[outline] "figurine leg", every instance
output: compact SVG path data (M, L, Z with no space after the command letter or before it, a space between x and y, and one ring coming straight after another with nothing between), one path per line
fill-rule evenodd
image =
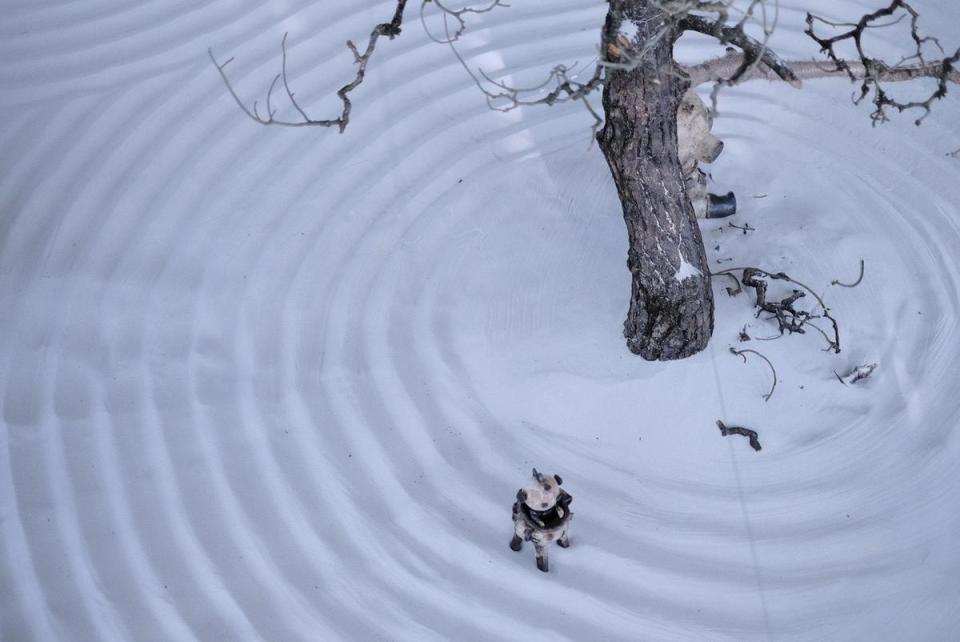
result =
M514 551L520 551L522 548L522 539L517 535L515 533L510 543L510 548Z
M569 548L570 544L568 533L565 531L564 532L557 542L558 545L563 548Z
M708 194L708 201L706 217L711 219L727 217L736 214L737 210L737 203L734 193L731 191L724 195Z
M539 545L535 545L537 567L541 572L549 572L546 547L538 544Z

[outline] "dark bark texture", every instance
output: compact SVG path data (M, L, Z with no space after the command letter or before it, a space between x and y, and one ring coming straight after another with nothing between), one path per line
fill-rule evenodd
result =
M640 65L628 70L608 68L603 97L606 124L598 134L599 145L607 160L618 191L629 236L628 266L632 274L632 294L624 331L629 350L649 360L669 360L687 357L705 348L713 331L714 305L706 255L694 210L687 196L677 146L677 108L690 83L673 58L673 45L680 33L653 0L610 0L604 32L604 51L609 52L608 44L618 42L618 34L630 34L627 50L622 35L610 61L619 63L618 54L638 60Z

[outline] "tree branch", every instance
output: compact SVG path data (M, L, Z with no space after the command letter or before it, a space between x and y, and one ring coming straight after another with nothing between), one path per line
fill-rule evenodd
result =
M357 70L353 80L339 89L337 95L343 104L339 117L331 119L312 119L297 101L288 81L287 70L286 32L281 41L282 61L280 74L275 76L269 86L266 96L266 115L261 117L256 100L250 109L240 99L225 72L225 68L234 58L230 58L222 64L215 59L212 49L208 49L208 54L231 95L240 108L249 118L262 125L272 125L290 127L337 127L342 134L349 122L353 103L347 95L363 82L368 64L380 37L385 36L391 40L401 33L403 15L407 0L397 0L397 5L391 21L376 25L371 31L366 48L362 54L350 39L345 44L353 54ZM272 105L272 95L277 85L281 80L289 101L299 114L302 120L284 120L275 118L276 110Z
M795 60L785 63L793 72L798 81L836 77L849 77L852 73L855 81L861 81L867 78L868 71L860 60L843 60L844 68L838 68L834 64L827 62ZM694 65L684 66L684 71L690 76L692 87L721 80L732 75L744 63L744 53L731 50L726 55ZM920 64L879 69L872 70L881 82L900 82L923 78L939 78L942 70L942 60ZM764 65L759 65L747 71L739 78L740 83L758 79L772 81L783 80L774 71ZM960 84L960 70L953 68L946 77L948 81Z
M577 81L572 76L576 63L569 67L563 64L555 65L543 82L530 87L517 87L493 78L480 68L474 72L455 45L466 28L462 16L462 11L452 11L435 0L424 0L421 10L429 2L433 2L442 12L446 39L439 39L430 35L436 42L447 44L458 61L477 87L483 94L490 110L507 112L523 106L550 105L565 102L580 102L594 119L593 129L595 133L603 121L586 98L603 84L603 64L597 63L589 79L584 82ZM499 6L509 7L499 0L495 0L484 9L471 12L476 13L485 13ZM457 20L458 28L451 32L449 19Z
M782 80L798 86L799 80L788 64L781 60L779 56L762 43L749 36L743 29L743 22L735 26L727 25L722 19L710 20L698 15L689 14L680 19L679 26L682 31L693 31L714 37L724 44L731 44L742 50L738 66L726 77L715 75L709 79L729 85L735 84L752 69L757 68L759 62Z
M450 44L458 40L466 29L466 23L463 17L467 13L480 14L487 13L498 7L507 7L511 6L500 0L492 0L489 5L478 9L468 5L456 10L448 8L441 0L422 0L420 10L420 16L424 31L431 40L440 44ZM444 39L434 36L427 25L426 16L426 8L428 4L432 4L438 8L446 18L448 16L456 20L458 24L457 28L451 33L445 22L446 31Z
M941 53L945 53L937 38L921 36L918 25L919 14L906 0L892 0L888 6L863 16L855 23L836 23L807 12L805 33L820 45L821 50L833 63L836 71L844 72L854 81L861 80L860 95L854 102L858 104L872 93L875 110L871 115L874 125L889 120L886 111L889 106L901 112L913 109L921 109L924 113L915 121L918 126L931 111L932 104L946 95L949 81L958 82L955 72L957 64L960 60L960 47L954 54L932 62L926 62L924 54L924 45L931 42ZM914 52L896 64L891 65L866 53L862 39L869 29L887 27L900 21L877 23L883 19L892 17L899 12L910 17L910 33L915 46ZM902 73L906 70L907 75L904 79L921 76L909 76L918 69L926 70L925 75L938 81L935 89L924 99L901 102L890 97L880 83L893 75ZM842 60L834 48L845 40L854 43L862 69L860 78L848 61ZM831 37L817 35L816 24L832 27L850 27L849 29ZM919 64L905 67L902 63L917 60Z

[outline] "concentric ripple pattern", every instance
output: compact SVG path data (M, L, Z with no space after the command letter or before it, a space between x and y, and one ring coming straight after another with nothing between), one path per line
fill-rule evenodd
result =
M0 640L687 640L956 639L960 634L959 441L960 189L960 101L952 90L919 129L907 115L875 128L845 80L809 81L802 90L760 82L722 91L715 130L727 149L710 169L716 191L735 190L749 234L716 221L702 224L711 266L755 265L787 273L822 293L841 325L842 353L828 354L816 332L772 340L777 326L755 315L747 294L731 298L717 282L717 327L710 349L681 363L647 363L627 352L620 332L629 294L625 229L606 163L591 140L591 117L579 104L492 112L449 48L429 41L412 5L401 36L379 42L346 131L257 127L236 108L205 52L212 46L245 101L260 99L280 65L280 38L288 31L290 80L302 105L319 118L337 114L336 90L353 74L346 38L364 43L371 26L392 16L392 2L215 0L124 3L107 0L62 3L6 1L0 38ZM470 15L460 50L469 65L516 85L532 85L559 62L590 70L606 4L555 0ZM532 551L510 552L510 504L533 466L560 473L575 499L571 549L551 549L551 574L536 571ZM802 33L808 7L845 20L874 7L865 0L798 2L782 2L774 47L786 58L811 58L816 48ZM955 48L960 8L924 1L921 24ZM717 432L715 420L758 429L763 451ZM765 363L728 354L731 345L761 350L778 369L775 395ZM690 37L677 50L684 60L702 59L721 50ZM867 362L879 364L870 380L845 387L835 377ZM879 31L875 45L892 51L904 42ZM867 269L856 289L829 285L855 280L861 258Z

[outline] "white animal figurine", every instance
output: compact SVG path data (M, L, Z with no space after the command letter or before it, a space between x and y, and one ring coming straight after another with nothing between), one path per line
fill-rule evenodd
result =
M707 193L707 176L699 167L700 162L714 162L723 150L724 143L711 133L713 122L710 112L694 90L690 88L683 97L677 114L678 152L686 184L687 192L698 218L719 218L736 214L736 198L732 191L723 196Z
M572 516L569 507L573 497L561 488L562 480L558 475L545 475L533 469L533 483L527 487L519 489L512 510L514 526L514 535L510 543L511 550L520 551L524 541L533 542L536 555L536 563L539 570L545 572L549 571L547 548L550 543L555 541L559 546L566 548L570 545L568 531Z

